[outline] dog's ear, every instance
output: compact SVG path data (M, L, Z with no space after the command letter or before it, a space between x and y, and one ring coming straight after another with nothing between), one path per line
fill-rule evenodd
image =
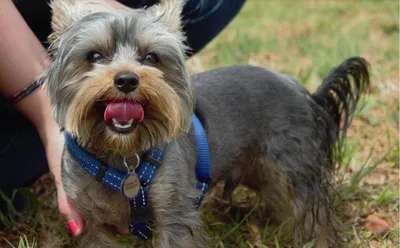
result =
M54 35L58 36L62 34L70 25L84 17L86 15L90 14L90 8L85 7L85 1L79 0L52 0L50 4L52 11L52 20L51 24Z
M181 31L181 27L182 23L181 19L181 15L183 8L183 0L161 0L160 3L149 8L148 11L151 16L156 18L158 19L171 29L171 30L176 32Z

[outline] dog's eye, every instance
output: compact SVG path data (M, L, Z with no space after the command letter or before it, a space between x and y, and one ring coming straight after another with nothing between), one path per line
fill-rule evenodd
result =
M156 54L152 53L147 53L149 54L146 54L142 61L143 64L150 65L154 65L158 63L158 58Z
M98 52L94 51L90 52L89 53L87 56L87 60L91 63L95 63L105 58L104 57L104 56Z

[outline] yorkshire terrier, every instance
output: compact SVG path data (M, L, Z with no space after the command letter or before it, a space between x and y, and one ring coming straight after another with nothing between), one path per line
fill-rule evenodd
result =
M85 230L78 241L77 247L124 247L117 242L113 227L130 226L133 220L145 220L147 232L144 239L152 239L144 243L163 248L209 247L209 240L203 228L199 210L195 206L204 190L199 190L197 168L198 145L193 123L193 114L197 117L205 131L211 164L211 176L210 187L221 181L225 182L224 195L229 196L238 185L242 184L258 192L266 210L282 227L282 232L292 237L295 246L314 240L316 247L332 246L338 237L333 207L335 166L340 159L344 140L359 101L369 87L369 65L365 59L358 57L348 58L328 74L314 93L310 93L292 77L253 66L235 66L217 69L190 76L186 64L187 47L181 28L182 0L166 0L154 6L122 13L101 12L93 13L85 5L85 1L71 0L54 0L51 4L53 11L51 46L52 62L40 79L44 81L51 101L54 118L65 131L68 145L64 150L62 165L62 179L67 195L85 219ZM146 152L164 146L163 158L146 157L158 169L148 188L148 199L143 199L143 205L151 207L145 211L132 211L132 199L141 189L136 177L129 177ZM116 186L120 192L104 184L107 176L113 182L111 170L127 172L131 186L120 190L121 177ZM93 174L81 165L86 162L74 149L81 151L107 167L97 166ZM131 227L132 232L140 230Z

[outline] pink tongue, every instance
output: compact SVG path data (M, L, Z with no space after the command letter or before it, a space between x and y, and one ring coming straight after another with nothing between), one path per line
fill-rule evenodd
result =
M132 119L137 122L139 122L143 121L144 116L144 112L143 108L141 104L137 102L125 100L116 100L108 103L104 113L104 121L108 121L114 118L119 122L127 122Z

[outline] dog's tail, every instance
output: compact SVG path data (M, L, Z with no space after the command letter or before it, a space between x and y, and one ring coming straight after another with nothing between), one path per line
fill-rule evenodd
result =
M323 81L317 90L312 94L312 98L327 111L333 120L336 127L336 137L332 142L336 142L337 148L336 160L341 160L341 152L343 148L343 143L345 139L347 131L351 123L358 104L362 96L368 91L370 82L369 63L364 58L356 57L351 57L342 62L339 66L333 69Z

